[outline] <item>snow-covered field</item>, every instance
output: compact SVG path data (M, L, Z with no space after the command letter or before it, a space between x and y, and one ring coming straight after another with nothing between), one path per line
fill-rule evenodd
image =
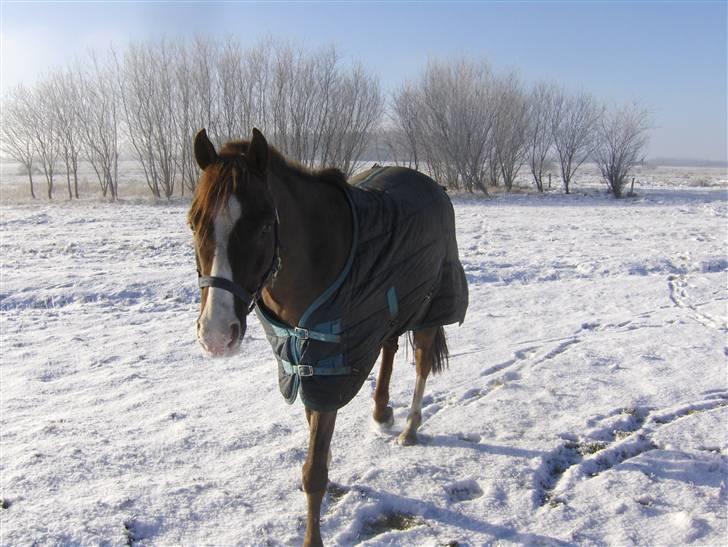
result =
M728 198L723 178L693 185L688 179L640 187L640 197L616 201L600 193L564 195L512 195L490 200L455 197L460 252L470 283L470 308L464 325L448 328L451 370L428 381L419 446L402 448L394 441L403 424L414 385L411 351L399 350L391 390L396 422L391 432L381 433L370 425L374 376L339 416L333 442L330 489L324 503L322 533L329 544L406 545L560 544L719 545L726 540L728 496L728 383L726 378ZM202 355L193 337L198 295L185 203L6 203L0 207L2 364L1 375L0 543L4 545L55 544L112 545L297 545L302 541L306 503L299 481L308 438L301 402L289 408L278 393L274 359L254 316L239 357L210 361Z

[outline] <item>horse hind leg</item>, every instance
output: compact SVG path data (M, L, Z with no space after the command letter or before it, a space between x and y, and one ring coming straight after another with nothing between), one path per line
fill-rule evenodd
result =
M443 327L434 327L413 332L413 341L416 369L416 383L411 406L404 429L398 438L398 442L405 446L417 444L417 430L421 424L422 400L424 393L427 378L430 372L439 372L447 366L448 352Z
M384 428L388 428L392 426L394 421L392 408L389 404L389 389L394 357L398 349L398 338L394 337L385 341L382 346L382 358L373 398L374 402L373 418L375 422Z

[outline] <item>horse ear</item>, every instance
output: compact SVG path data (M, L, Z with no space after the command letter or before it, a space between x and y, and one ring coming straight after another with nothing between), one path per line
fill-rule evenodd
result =
M248 148L247 155L248 165L251 170L259 174L264 174L267 168L268 158L268 145L266 140L262 133L257 128L253 128L252 133L252 137Z
M199 166L203 170L206 168L217 160L217 155L214 146L208 137L204 128L196 134L194 141L194 148L195 158Z

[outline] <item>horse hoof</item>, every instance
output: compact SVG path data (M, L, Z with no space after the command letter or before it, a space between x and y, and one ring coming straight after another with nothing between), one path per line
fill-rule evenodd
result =
M416 433L412 433L404 431L397 437L397 442L402 446L411 446L417 444L417 437Z
M376 409L373 414L373 418L377 425L382 429L389 429L393 426L394 422L393 410L391 406L387 406L381 414L377 414Z

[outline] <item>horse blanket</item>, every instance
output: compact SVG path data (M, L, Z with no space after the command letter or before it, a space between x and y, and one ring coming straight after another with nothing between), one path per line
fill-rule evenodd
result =
M311 304L296 327L284 324L259 301L256 311L277 358L280 390L288 403L293 403L299 391L304 405L312 410L329 411L341 408L354 397L371 371L384 341L407 331L463 322L468 304L467 280L458 257L453 207L444 189L424 174L402 167L376 167L350 180L351 185L346 191L353 218L353 241L347 263L337 280Z

